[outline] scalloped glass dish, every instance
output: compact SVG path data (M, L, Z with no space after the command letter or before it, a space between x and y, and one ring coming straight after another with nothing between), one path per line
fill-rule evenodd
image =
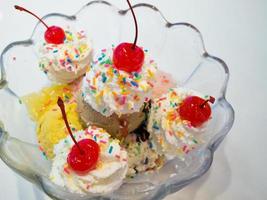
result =
M45 28L38 23L29 40L15 42L7 46L1 55L0 66L1 71L0 76L0 157L11 169L36 185L53 199L74 199L78 200L95 198L106 199L159 199L184 187L203 175L211 166L214 152L232 127L234 120L234 110L225 98L229 74L228 67L222 60L207 53L205 49L201 33L192 25L188 23L170 23L159 10L152 5L142 3L133 6L139 21L139 37L138 44L149 50L161 70L172 74L180 86L184 86L215 97L216 101L212 108L213 116L207 128L207 143L200 148L188 154L184 161L177 159L169 161L159 170L152 173L138 175L132 179L126 179L121 187L112 193L104 196L82 196L70 193L65 189L55 185L48 179L51 163L42 156L37 144L35 130L35 124L30 120L25 106L20 102L19 97L39 90L50 83L46 76L38 67L38 57L36 53L36 46L43 36ZM48 24L56 24L62 26L82 27L92 40L95 50L108 47L123 41L132 41L134 34L134 27L130 10L122 10L104 1L91 1L72 16L55 13L48 14L44 18Z

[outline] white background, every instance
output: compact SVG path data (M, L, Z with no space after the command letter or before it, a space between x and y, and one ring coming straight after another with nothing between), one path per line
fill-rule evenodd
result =
M167 200L236 200L248 200L252 199L259 200L267 199L267 91L267 0L164 0L131 0L135 3L144 1L156 5L170 21L187 21L195 25L202 32L208 52L225 60L230 69L231 75L227 94L227 98L233 106L236 112L236 118L235 123L229 135L216 152L213 165L207 174L189 186L175 194L168 196ZM10 42L28 38L36 22L34 18L23 16L15 11L12 6L18 4L34 10L41 16L51 12L59 12L72 14L89 0L47 0L43 1L39 0L16 1L12 0L0 0L0 52ZM0 200L41 200L43 195L29 183L16 175L0 161ZM127 8L126 0L112 0L113 3L123 8Z

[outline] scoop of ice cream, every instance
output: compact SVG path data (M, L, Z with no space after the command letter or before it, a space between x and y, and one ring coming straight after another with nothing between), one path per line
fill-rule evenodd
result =
M145 114L142 112L136 112L129 114L121 115L120 117L116 114L114 113L110 116L105 116L98 112L93 109L89 104L85 102L82 96L83 95L79 95L77 99L78 108L78 112L83 122L87 125L94 125L103 128L109 132L112 136L116 138L120 138L122 135L119 134L121 127L121 119L127 119L128 123L127 130L128 128L128 132L131 132L137 128L141 124L145 117Z
M47 87L43 89L39 92L30 94L26 96L22 97L22 101L26 106L28 110L30 116L37 124L37 136L40 147L40 150L42 150L44 155L46 155L49 159L54 157L53 151L54 145L58 143L60 140L68 135L61 113L57 105L57 100L59 96L63 99L66 106L66 110L71 126L74 130L78 130L83 129L77 112L77 104L72 95L76 92L76 85L52 85L54 86Z
M164 156L160 155L155 149L153 146L153 144L149 139L145 141L141 141L137 142L137 139L135 133L133 133L128 135L122 143L122 146L124 146L128 154L128 160L129 170L128 168L127 176L131 177L139 173L146 172L158 169L158 168L163 167L162 166L164 162Z
M205 96L195 91L184 88L177 88L175 89L170 89L169 92L159 98L155 99L152 105L149 117L147 129L151 134L153 141L160 152L172 156L177 156L184 157L188 153L199 145L204 142L203 135L202 133L205 129L205 124L198 128L192 127L188 121L182 120L179 114L179 107L182 102L186 97L191 96L197 96L205 99Z
M42 44L39 51L40 55L39 67L46 73L51 80L56 82L63 83L69 83L80 77L85 74L89 67L90 61L91 63L92 51L91 46L86 36L84 31L73 31L68 28L65 31L66 37L63 44L53 44L45 42Z
M96 56L96 58L91 67L84 80L83 84L82 89L84 100L87 103L94 109L98 112L107 117L112 115L114 113L119 116L124 114L128 114L140 111L145 101L149 99L151 96L153 85L153 80L155 80L155 73L157 69L156 64L153 60L149 59L146 50L145 53L145 58L144 63L140 71L136 72L129 73L121 70L116 69L113 64L112 58L114 49L103 49L100 54Z
M41 150L45 153L48 158L53 158L54 156L53 150L55 145L61 140L67 136L68 132L64 122L62 118L62 115L60 110L56 104L54 107L52 107L47 111L38 119L37 124L37 136L38 140ZM77 105L74 101L73 103L65 103L66 114L67 114L70 125L73 131L82 129L82 126L77 111Z
M100 149L100 156L96 168L83 175L80 175L74 172L69 166L67 162L67 158L69 153L71 149L74 144L70 136L63 139L55 146L54 151L55 157L53 160L52 169L50 175L50 179L56 184L66 188L70 191L74 193L78 193L83 194L89 193L102 194L111 192L119 188L123 181L126 175L128 169L127 158L127 152L120 147L118 140L110 138L110 135L103 129L91 126L84 131L79 131L75 133L75 137L78 142L84 139L91 139L95 141L99 145Z

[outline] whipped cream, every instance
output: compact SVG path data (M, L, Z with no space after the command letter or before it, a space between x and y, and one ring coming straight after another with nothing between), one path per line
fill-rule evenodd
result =
M40 69L46 73L47 73L49 78L57 82L64 83L68 83L73 81L85 73L89 67L91 61L92 53L92 49L90 44L84 31L83 30L79 31L73 31L68 27L64 30L66 37L63 44L52 44L45 42L40 46L39 51L40 56L39 65Z
M70 191L74 193L84 194L89 193L100 194L111 192L119 188L123 181L126 175L128 169L127 158L127 152L120 147L118 140L110 138L110 135L101 128L97 128L92 126L93 127L89 127L84 131L79 131L73 134L77 141L85 139L91 139L98 143L100 147L100 156L96 168L84 175L79 175L74 172L68 165L67 160L68 155L71 149L74 144L70 136L67 137L59 142L54 148L54 152L55 156L53 160L52 169L50 175L50 180L56 184L66 188Z
M195 91L184 88L174 88L176 89L171 89L164 95L154 100L149 116L147 129L150 133L157 148L161 153L171 156L179 156L182 158L188 153L204 142L203 133L205 129L206 123L198 128L192 127L188 121L181 119L178 110L179 106L186 97L193 96L198 96L204 99L208 98L208 96L203 95Z
M95 60L92 65L84 80L82 89L83 93L84 101L90 105L94 109L99 112L103 115L108 117L114 113L118 115L134 113L135 112L139 112L143 105L145 101L151 97L153 85L153 81L155 80L155 73L157 70L157 66L155 62L148 57L146 49L145 52L145 58L144 63L140 71L136 72L128 73L121 70L116 69L113 65L112 61L114 48L109 49L102 49L100 54L97 55Z

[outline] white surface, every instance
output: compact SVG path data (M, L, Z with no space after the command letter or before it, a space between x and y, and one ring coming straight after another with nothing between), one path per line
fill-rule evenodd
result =
M136 0L132 2L145 2L152 3L162 10L166 17L172 21L186 21L190 22L199 28L203 35L207 49L210 53L219 57L226 61L230 69L231 75L227 96L236 111L236 120L234 126L226 139L216 152L214 162L209 172L199 180L175 194L168 196L166 200L178 199L183 200L226 200L248 200L253 199L262 200L267 198L267 155L265 150L267 143L266 127L267 121L266 109L267 89L267 0L226 0L222 1L206 0L171 0L165 1L161 0ZM41 15L51 12L59 12L71 14L81 7L88 0L70 1L64 0L58 1L48 0L44 1L38 0L19 1L9 0L0 0L0 52L11 41L28 38L37 20L29 16L22 16L13 9L13 4L18 3L34 10ZM16 175L0 161L0 200L10 199L15 200L41 200L43 195L33 188L31 184ZM126 2L122 0L112 0L113 3L126 7Z

